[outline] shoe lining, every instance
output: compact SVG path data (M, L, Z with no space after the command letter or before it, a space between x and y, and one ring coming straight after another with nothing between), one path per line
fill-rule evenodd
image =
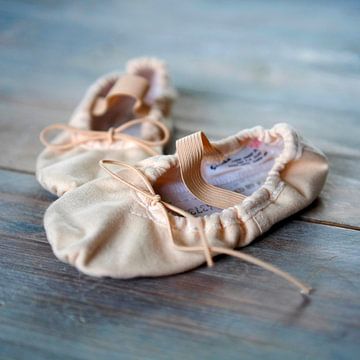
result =
M206 182L212 185L248 196L252 194L264 184L269 172L273 166L276 158L283 151L283 143L281 139L275 143L267 144L254 139L249 142L240 149L236 150L230 154L220 163L212 163L209 159L205 159L202 163L202 175ZM202 216L212 214L223 210L206 204L199 200L188 190L183 182L178 168L173 168L160 177L154 185L154 189L161 197L165 201L188 212L194 216Z
M137 118L136 114L133 113L133 108L134 100L131 97L127 100L123 101L116 106L114 106L104 115L91 118L90 125L91 130L100 131L107 131L112 127L118 127L130 120ZM159 92L159 80L155 70L150 68L144 68L139 70L134 74L143 77L149 82L150 86L148 91L143 100L149 105L153 104ZM116 81L115 79L114 81L108 84L98 95L105 98ZM129 133L131 136L140 136L141 126L137 128L132 128Z

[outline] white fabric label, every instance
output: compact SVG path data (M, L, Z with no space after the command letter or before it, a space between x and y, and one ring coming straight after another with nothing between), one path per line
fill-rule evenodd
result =
M258 189L265 181L268 173L274 164L274 160L281 150L283 144L269 145L261 143L256 143L256 146L248 146L229 156L222 162L218 164L214 164L204 163L202 167L202 173L205 180L212 185L248 196ZM206 204L205 204L190 193L181 180L164 185L158 189L160 194L164 200L178 207L187 211L195 216L204 216L221 210Z

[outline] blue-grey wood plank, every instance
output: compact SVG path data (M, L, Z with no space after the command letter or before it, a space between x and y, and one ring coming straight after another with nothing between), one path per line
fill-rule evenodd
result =
M187 273L164 278L126 280L96 279L79 274L76 270L56 259L47 243L42 226L42 214L53 198L40 189L31 175L1 171L0 179L0 359L119 359L164 359L175 358L198 359L248 359L252 358L275 359L356 359L360 349L360 306L359 231L339 228L293 220L281 223L243 251L275 264L306 281L316 289L307 301L285 282L260 269L228 257L219 257L213 270L203 267Z
M360 38L360 11L358 1L331 2L237 1L214 2L136 1L121 2L69 1L58 2L14 1L1 0L0 5L0 142L1 146L0 165L32 172L36 155L41 148L36 137L43 126L54 122L65 121L88 85L98 76L110 70L121 67L128 58L141 55L156 55L167 60L181 95L175 112L177 127L181 134L203 128L213 135L226 135L245 127L260 124L267 126L279 121L288 121L298 127L313 140L324 144L329 149L331 145L345 147L346 152L359 149L360 71L359 42ZM23 146L28 150L20 152Z

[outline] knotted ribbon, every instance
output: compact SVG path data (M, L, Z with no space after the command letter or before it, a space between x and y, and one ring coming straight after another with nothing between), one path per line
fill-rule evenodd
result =
M161 122L157 120L145 117L143 118L131 120L116 128L111 128L107 131L96 131L79 129L66 124L54 124L47 127L40 132L40 139L44 146L51 150L58 151L63 151L70 150L80 145L94 141L106 141L110 144L120 140L135 143L147 152L151 156L159 154L152 148L165 145L169 140L170 136L168 128ZM123 131L140 124L151 124L161 130L163 137L159 140L144 140L126 133ZM55 130L66 131L70 136L69 142L56 144L52 143L46 138L50 131L57 131Z
M156 194L148 178L138 169L126 163L114 160L101 160L98 164L114 178L133 190L151 200L150 206L159 206L163 213L166 220L166 224L170 238L174 247L178 250L186 252L203 252L208 266L212 267L214 263L212 257L216 255L223 254L229 255L250 263L254 264L283 278L298 288L302 294L308 295L312 289L291 275L268 263L243 252L236 250L210 245L204 230L204 222L202 217L195 217L189 213L162 200L159 194ZM197 246L183 246L176 244L174 235L172 229L168 210L186 218L190 219L193 224L195 224L200 236L201 241L201 245ZM107 164L127 168L136 174L143 182L147 190L145 190L127 181L107 167Z

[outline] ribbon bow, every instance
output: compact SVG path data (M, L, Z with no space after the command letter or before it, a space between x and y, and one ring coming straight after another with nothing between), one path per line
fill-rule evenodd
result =
M159 154L152 148L155 147L165 145L168 141L170 137L169 131L164 124L157 120L146 118L143 118L131 120L120 126L115 128L111 128L107 131L82 130L65 124L54 124L47 127L40 132L40 139L44 146L52 150L59 151L69 150L82 144L92 141L106 141L110 144L116 141L120 140L132 142L138 145L152 156ZM163 136L162 139L154 141L146 140L124 133L124 131L139 124L143 124L145 123L149 123L161 130ZM47 140L47 136L49 131L59 130L67 132L70 136L70 140L65 143L54 144Z
M312 289L291 275L270 264L252 256L239 251L222 247L210 246L204 230L203 218L199 217L195 217L189 213L162 200L160 195L156 194L148 178L138 169L126 163L114 160L100 160L99 165L114 178L138 193L140 193L151 200L151 206L160 206L166 220L167 227L172 243L177 250L188 252L203 252L208 266L212 267L214 263L212 257L216 255L223 254L229 255L250 263L254 264L279 276L285 279L290 283L299 288L302 294L308 295ZM191 220L196 226L200 236L201 242L201 246L183 246L176 244L172 229L168 209ZM140 188L123 179L120 175L112 171L106 165L114 165L127 168L134 172L143 182L146 187L147 191Z

